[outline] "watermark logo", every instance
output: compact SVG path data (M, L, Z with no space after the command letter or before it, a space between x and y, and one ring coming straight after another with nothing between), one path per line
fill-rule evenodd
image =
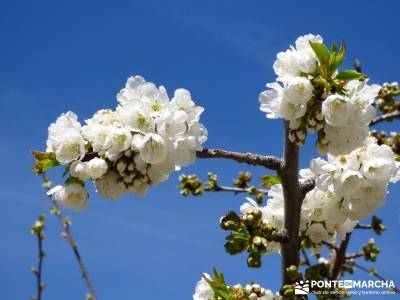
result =
M375 281L369 280L368 281L344 280L317 281L313 280L301 280L296 282L293 286L294 286L295 295L307 295L311 293L319 295L322 294L344 294L349 295L353 294L360 295L385 295L394 294L395 285L392 280L379 281Z
M295 295L307 295L309 292L310 285L309 284L309 280L305 280L305 281L302 280L295 283Z

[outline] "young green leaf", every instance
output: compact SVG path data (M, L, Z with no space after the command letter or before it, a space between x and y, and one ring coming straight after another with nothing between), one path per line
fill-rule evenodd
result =
M54 153L50 153L35 151L31 152L35 158L35 164L33 168L32 169L35 173L39 174L43 174L44 173L48 170L54 167L59 165L59 163L56 158Z
M346 50L345 44L343 42L337 54L335 50L335 52L334 56L331 58L330 56L329 66L329 70L330 74L332 74L336 71L343 61L345 56ZM332 52L331 55L332 57Z
M265 175L260 177L261 181L261 186L267 188L269 188L276 184L282 183L281 182L281 180L279 176L269 175Z
M364 74L358 72L354 70L345 70L341 72L336 76L336 79L343 80L355 80L364 79L368 77Z
M317 57L321 65L326 66L328 65L329 59L329 50L324 44L320 43L316 43L310 42L310 45Z

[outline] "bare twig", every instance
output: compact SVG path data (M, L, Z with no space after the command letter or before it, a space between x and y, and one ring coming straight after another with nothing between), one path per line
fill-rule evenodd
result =
M357 229L373 229L372 225L370 224L358 224L354 227Z
M240 163L245 163L251 165L258 166L262 166L269 169L275 170L279 170L281 166L281 159L273 156L265 156L247 152L242 153L238 152L234 152L220 149L204 149L196 153L198 158L221 158L234 160Z
M63 235L67 240L69 244L72 249L81 271L81 274L87 286L88 290L88 299L96 300L97 298L93 284L83 260L81 255L78 249L76 241L74 240L72 232L70 228L70 222L68 218L64 217L57 202L53 200L51 196L49 196L53 209L54 214L59 221L63 229ZM41 174L42 180L47 189L51 187L47 186L50 181L45 174Z
M289 140L289 129L288 122L284 121L284 147L283 162L281 168L278 169L278 174L281 178L284 198L284 229L288 234L290 240L286 243L281 243L281 258L282 278L283 284L288 284L292 283L292 279L287 274L286 269L293 265L299 267L299 236L300 218L302 201L305 195L301 192L298 179L299 147Z
M375 125L382 122L387 121L389 121L400 118L400 110L398 110L385 114L381 115L377 117L373 120L371 121L370 126Z
M31 299L37 300L41 300L42 298L42 293L45 286L43 282L42 281L42 270L43 262L45 255L43 248L43 241L45 237L44 231L44 214L41 214L38 219L32 227L31 229L31 233L35 235L37 239L38 251L38 261L37 268L32 267L32 272L33 272L36 278L36 297L32 296Z
M380 280L385 281L387 281L384 277L377 273L378 272L374 269L369 269L366 267L359 264L355 261L352 261L352 265L369 274L373 276L374 276ZM399 289L395 287L391 290L393 290L397 293L400 294L400 289Z
M322 241L322 244L326 245L329 249L337 251L339 249L336 245L326 242L327 241Z
M349 254L346 255L346 260L351 260L357 258L362 257L364 256L364 252L361 251L361 252Z
M253 190L249 187L250 188L242 188L227 186L220 186L218 185L217 187L212 189L210 188L205 188L204 190L208 192L232 192L236 194L241 193L248 193L252 191ZM268 194L268 190L264 189L256 188L257 190L258 191L264 194Z
M333 279L337 279L339 277L342 267L346 260L346 253L349 242L350 241L351 233L347 233L345 239L343 240L338 248L334 248L336 249L336 258L334 264L332 268L332 277Z

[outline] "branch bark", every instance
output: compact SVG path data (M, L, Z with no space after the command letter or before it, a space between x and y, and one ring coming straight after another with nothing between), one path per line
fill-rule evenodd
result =
M278 158L273 156L265 156L247 152L242 153L238 152L234 152L220 149L206 149L206 148L201 151L198 151L196 154L198 158L222 158L227 159L234 160L240 163L244 163L255 166L262 166L269 169L278 171L280 169L282 161Z
M278 169L278 175L281 177L284 197L284 230L288 235L289 239L287 243L281 243L281 258L282 278L283 284L290 284L292 280L286 275L286 269L292 265L299 266L299 232L301 207L304 196L301 191L298 179L299 147L289 140L289 129L288 122L284 121L284 150L282 167Z
M227 186L220 186L218 185L216 189L205 188L204 190L208 192L232 192L236 194L241 193L247 193L251 192L251 188L242 188ZM257 188L256 187L257 191L258 191L264 194L268 194L268 190Z
M385 114L381 115L377 117L373 120L371 121L370 126L375 125L382 122L386 121L390 121L395 119L400 118L400 110L398 110Z
M42 298L42 293L44 288L44 284L42 281L42 270L44 255L45 255L43 249L43 239L42 232L38 232L40 233L36 234L38 245L38 264L37 269L33 271L36 277L37 295L36 300L41 300Z

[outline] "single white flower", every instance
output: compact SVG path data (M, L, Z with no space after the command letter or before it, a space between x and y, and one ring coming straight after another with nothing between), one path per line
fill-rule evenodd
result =
M87 205L88 195L87 191L84 186L78 183L69 183L71 184L58 185L48 191L47 194L51 196L53 199L61 204L65 207L75 210L79 210L84 209Z
M108 199L117 199L121 197L127 190L127 189L124 183L120 180L120 176L115 172L114 171L110 171L105 174L105 175L98 179L94 181L95 187L96 187L96 191L105 198Z
M93 179L95 180L103 176L108 170L108 166L107 162L104 159L96 157L92 159L87 163L87 168L89 176Z
M72 162L69 168L69 173L70 171L71 176L78 178L83 181L86 181L90 179L90 177L88 169L87 162L75 161L73 162Z
M283 98L287 101L293 103L302 104L306 104L311 98L313 94L313 87L310 81L303 77L289 77L281 80L284 82Z
M166 141L161 136L157 134L150 133L145 135L142 141L141 145L139 145L140 153L141 157L145 162L153 164L157 164L163 162L167 158L168 154L168 146Z
M195 294L193 296L193 300L209 300L213 298L214 294L214 292L210 286L204 278L202 277L200 281L197 282L195 290ZM207 279L211 279L211 278L208 273L203 273L203 277L204 275Z
M130 131L127 128L123 127L112 127L110 132L111 138L111 144L110 148L106 149L105 153L107 157L111 160L114 160L119 157L122 153L123 152L131 147L132 140L132 136Z
M307 233L308 236L312 242L317 244L323 241L327 241L330 237L329 233L327 231L324 226L320 223L314 223L308 228Z
M48 129L48 133L47 148L46 152L55 152L57 161L63 164L76 160L83 158L85 151L85 143L86 143L81 134L81 124L77 121L77 117L74 113L69 111L69 112L61 114L57 119L56 122L51 124Z
M330 125L336 127L340 127L345 126L351 114L349 100L350 99L345 96L335 94L327 97L322 103L322 113L325 117L325 121Z
M154 132L155 128L155 122L152 116L152 113L149 107L141 105L134 102L123 106L118 106L116 110L117 110L119 120L131 131L143 133Z

